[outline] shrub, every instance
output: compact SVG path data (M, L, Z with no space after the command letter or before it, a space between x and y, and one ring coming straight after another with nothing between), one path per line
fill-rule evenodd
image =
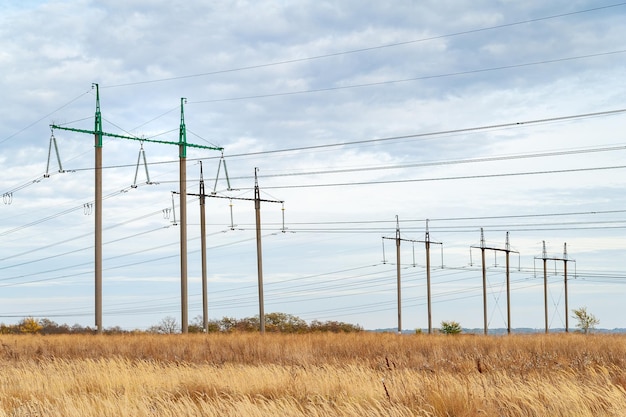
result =
M462 332L462 328L460 324L460 323L453 321L442 321L441 325L440 332L449 335L459 334Z

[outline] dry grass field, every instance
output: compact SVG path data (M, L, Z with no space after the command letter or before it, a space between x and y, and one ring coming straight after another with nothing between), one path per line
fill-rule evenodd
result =
M397 335L364 333L356 334L318 334L284 335L279 334L141 335L94 336L74 335L49 336L17 335L0 335L0 417L35 416L83 417L100 416L359 416L481 416L594 417L626 415L626 336L576 334L492 336Z

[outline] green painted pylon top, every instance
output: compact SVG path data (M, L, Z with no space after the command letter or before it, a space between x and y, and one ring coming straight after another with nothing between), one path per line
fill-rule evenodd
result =
M94 133L97 137L95 147L101 148L103 145L103 138L102 117L100 108L99 89L99 84L95 83L91 86L96 88L96 101L95 122Z
M186 128L184 118L184 103L186 102L186 98L181 98L181 118L179 132L180 158L186 158L186 150L187 146L186 139Z

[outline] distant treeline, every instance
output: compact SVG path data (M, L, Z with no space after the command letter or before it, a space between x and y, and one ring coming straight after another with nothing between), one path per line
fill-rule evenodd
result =
M314 320L309 323L299 317L284 313L270 313L265 315L265 331L280 333L306 333L317 332L350 333L363 331L362 326L336 321L322 321ZM6 325L0 322L0 334L96 334L96 329L88 326L60 324L46 318L40 319L28 317L13 325ZM238 319L227 317L217 320L209 320L208 325L208 333L253 332L258 332L260 327L259 316ZM168 316L164 318L157 324L145 330L125 330L118 326L110 327L103 330L104 334L123 334L146 333L171 334L180 332L180 324L172 317ZM188 326L189 333L204 333L204 329L202 317L198 316Z

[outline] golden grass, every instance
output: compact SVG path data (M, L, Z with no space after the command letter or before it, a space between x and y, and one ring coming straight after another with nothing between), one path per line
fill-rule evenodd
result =
M341 335L327 334L286 335L230 334L226 335L14 336L0 336L0 416L320 416L456 416L541 416L594 417L626 415L626 335L533 335L500 337L373 334L362 333Z

